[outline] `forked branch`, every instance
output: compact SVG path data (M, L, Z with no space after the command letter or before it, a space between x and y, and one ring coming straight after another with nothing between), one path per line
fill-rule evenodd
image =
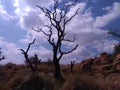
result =
M36 39L34 39L30 44L29 42L27 49L26 50L22 49L18 49L21 50L22 54L23 54L26 61L27 63L28 61L29 66L33 72L34 70L35 72L35 69L32 64L30 60L29 59L28 52L32 44L34 44Z

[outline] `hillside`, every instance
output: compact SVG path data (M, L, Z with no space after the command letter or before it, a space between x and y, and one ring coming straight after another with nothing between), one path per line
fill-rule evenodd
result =
M9 63L5 65L0 65L0 90L120 90L120 84L119 86L120 80L120 54L118 54L114 59L113 56L111 54L103 53L99 56L94 58L90 58L82 61L81 63L77 63L74 65L73 72L70 71L70 65L61 65L61 68L62 74L65 79L64 81L56 81L53 76L54 67L53 66L52 62L43 62L39 63L38 67L38 71L34 73L31 72L28 66L24 65L18 65L10 63Z

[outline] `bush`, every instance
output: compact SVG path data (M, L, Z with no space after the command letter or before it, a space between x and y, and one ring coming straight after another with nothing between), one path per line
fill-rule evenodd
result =
M48 60L46 63L48 65L53 65L53 61L49 59Z
M116 46L115 44L113 55L115 56L120 53L120 44L119 42Z
M6 88L7 86L7 90L17 90L17 88L21 85L22 81L22 78L18 77L14 78L8 81Z
M81 76L77 75L73 75L75 76L70 76L68 81L65 83L61 89L62 90L98 90L98 85L97 85L95 80L94 79L94 78L86 76L83 76L79 75Z
M36 76L30 76L30 77L27 81L23 82L21 86L20 86L18 90L53 90L53 86L49 81L44 79L45 78L39 77L38 75Z

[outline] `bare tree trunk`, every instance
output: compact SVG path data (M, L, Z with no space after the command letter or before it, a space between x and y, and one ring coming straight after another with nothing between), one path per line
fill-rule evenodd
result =
M56 80L63 80L63 78L61 74L60 68L59 59L58 61L55 57L54 60L53 59L55 69L54 76Z
M29 56L25 54L24 57L25 55L26 61L27 61L30 68L32 72L36 71L29 59L28 57Z
M23 55L25 56L23 57L27 60L25 61L28 62L28 64L32 72L36 71L36 70L30 60L28 56L28 52L32 44L34 44L36 39L34 39L33 42L29 43L27 49L26 50L22 49L18 49L21 50Z
M75 63L75 61L71 61L70 69L72 73L73 72L73 68Z
M36 32L41 32L46 36L49 43L52 46L53 50L53 61L55 69L55 72L54 77L59 80L65 80L62 77L60 69L60 65L59 62L63 56L72 52L77 49L77 48L79 44L77 44L71 49L64 51L62 49L63 45L63 41L68 42L75 42L76 39L74 35L73 39L70 39L66 37L67 33L66 32L66 27L69 22L75 17L78 12L80 8L78 8L72 16L68 18L67 16L67 12L68 13L70 8L75 5L76 1L70 4L63 6L64 7L59 8L59 4L58 0L54 0L53 10L50 10L46 8L42 7L41 8L38 4L37 7L41 9L41 10L45 15L48 19L50 23L50 25L45 25L45 28L46 26L49 30L48 34L45 30L42 30L44 29L38 27L38 29L37 30L33 28L33 30L38 31ZM54 31L56 34L57 37L53 37L54 35ZM59 10L60 9L60 12L57 12L58 8ZM61 18L58 21L57 17ZM54 30L55 28L55 31Z
M38 69L38 62L36 60L34 63L34 68L36 72Z

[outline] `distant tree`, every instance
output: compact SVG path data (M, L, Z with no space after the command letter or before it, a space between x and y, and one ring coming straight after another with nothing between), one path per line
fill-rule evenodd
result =
M2 55L2 52L0 47L0 61L6 58L5 57L5 56Z
M33 64L30 60L29 55L28 57L28 52L32 44L34 44L36 39L34 39L30 44L29 42L27 49L26 50L22 49L18 49L21 50L23 55L24 55L24 57L30 68L32 72L36 71L36 70Z
M33 61L36 71L38 69L38 65L41 61L41 59L39 59L37 54L35 54L34 57Z
M113 56L115 56L120 53L120 40L119 43L114 46L114 49ZM114 37L119 39L120 37L120 33L117 29L117 31L109 31L108 34L112 35Z
M75 63L75 61L71 61L70 68L71 72L73 72L73 68Z
M53 61L50 59L47 60L47 65L53 65Z
M53 61L55 69L55 73L54 75L55 79L59 80L63 80L63 78L61 74L59 61L60 61L63 56L72 52L77 49L77 48L79 44L77 44L71 49L67 51L63 51L62 49L63 45L63 41L70 42L74 42L76 39L74 35L73 40L67 39L66 38L67 33L66 32L66 27L69 22L75 17L78 12L80 8L77 9L71 17L67 17L67 14L71 7L72 5L73 7L76 3L76 1L72 3L66 5L61 8L60 9L58 0L54 0L54 3L52 10L50 9L46 9L48 8L40 7L38 4L37 7L41 9L41 10L45 15L48 19L50 23L50 25L45 25L49 30L48 34L45 30L42 30L44 29L38 27L38 29L37 30L33 28L33 30L38 31L36 32L41 32L46 36L49 43L52 47L53 51ZM56 37L53 37L54 33L56 33ZM60 11L58 12L57 10L59 9ZM59 21L58 19L57 17L59 17Z
M42 59L39 59L37 54L36 54L33 56L29 57L30 62L32 63L36 71L38 68L38 64L40 64L41 60ZM28 64L29 64L29 62L25 60L25 63Z
M118 44L114 46L114 50L113 55L115 56L120 53L120 41Z

